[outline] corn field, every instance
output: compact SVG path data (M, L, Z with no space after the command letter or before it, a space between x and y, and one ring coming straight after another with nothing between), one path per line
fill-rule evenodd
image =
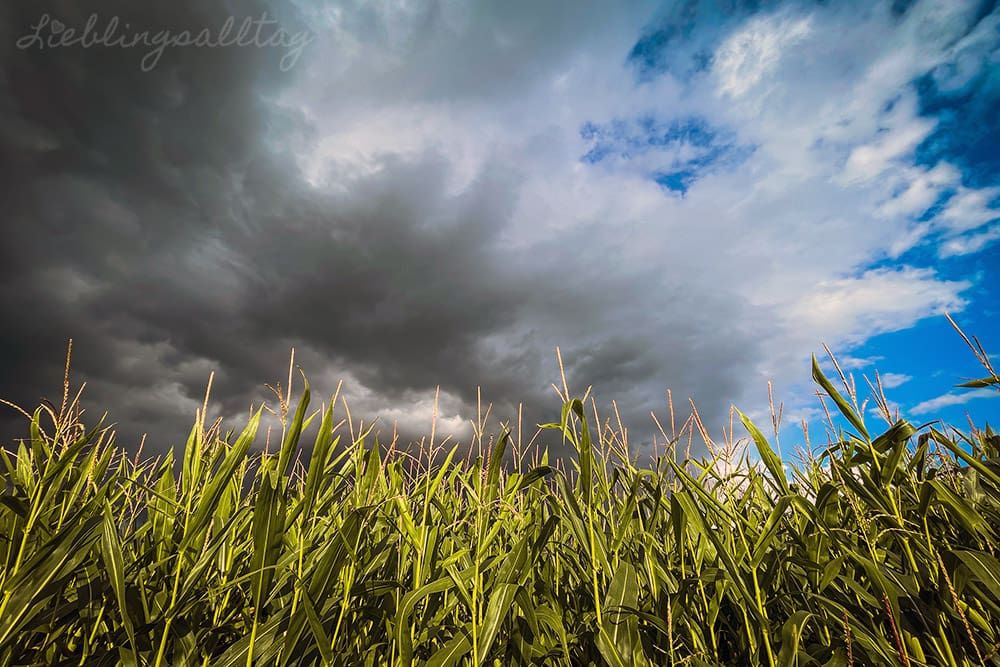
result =
M920 426L890 418L882 434L870 434L850 382L842 395L813 360L813 377L845 427L793 466L743 414L737 413L755 449L734 462L720 450L697 460L683 453L680 434L645 465L629 449L624 429L602 425L594 404L566 395L559 419L542 430L572 446L575 455L561 463L536 450L526 466L508 429L471 457L468 445L408 452L381 445L346 419L335 422L336 396L312 415L308 380L295 410L283 404L283 431L278 452L250 455L262 416L259 408L239 435L204 427L204 411L198 412L175 477L173 454L149 464L130 461L100 424L88 430L80 421L79 398L29 413L30 437L2 455L0 517L0 666L200 665L218 667L261 665L657 665L1000 665L1000 437L988 427L966 434L935 422ZM295 463L302 433L317 417L320 422L308 467ZM1000 386L1000 377L991 374L969 386Z

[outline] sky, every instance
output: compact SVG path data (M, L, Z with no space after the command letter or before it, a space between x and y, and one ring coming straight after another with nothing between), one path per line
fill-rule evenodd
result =
M396 427L403 442L429 434L437 394L437 436L468 442L480 392L496 418L515 419L522 403L525 428L559 418L557 346L573 395L591 389L605 418L614 399L637 451L651 451L654 413L665 424L669 388L681 422L689 398L717 441L733 404L769 431L768 381L783 408L782 443L801 443L804 419L816 445L826 442L809 363L827 344L863 392L878 370L893 406L912 422L997 423L998 391L955 389L954 384L986 374L943 315L947 312L992 353L1000 352L1000 11L994 2L871 2L433 1L179 0L172 2L17 0L0 7L0 319L0 397L32 410L43 396L59 404L67 339L73 338L73 388L84 382L85 422L92 425L107 410L121 446L133 452L144 432L146 455L182 445L214 371L209 417L240 431L251 407L271 397L264 383L285 382L291 348L313 387L316 408L342 384L354 421L376 422L383 443ZM0 412L0 443L22 436L25 419L6 406Z

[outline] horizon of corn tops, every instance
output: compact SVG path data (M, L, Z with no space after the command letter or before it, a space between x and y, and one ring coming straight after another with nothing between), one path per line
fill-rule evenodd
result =
M277 453L252 455L263 407L257 409L236 439L203 422L207 407L198 412L174 477L173 452L149 465L130 460L100 423L88 430L80 421L79 394L69 402L68 358L62 406L42 405L29 415L30 438L0 457L0 667L36 665L433 665L1000 665L1000 437L988 427L969 432L891 418L880 383L875 398L890 425L881 435L870 435L852 383L839 371L847 397L824 375L813 358L813 378L851 430L838 430L829 445L801 457L798 464L780 456L749 418L735 410L757 454L733 439L732 424L722 446L708 439L696 410L679 434L672 427L667 448L645 467L631 457L625 428L604 427L565 386L560 420L541 426L569 442L576 455L560 463L539 450L523 469L521 443L507 427L483 449L480 411L476 459L433 441L415 455L374 441L347 417L334 424L335 395L320 411L307 416L311 393L307 378L294 414L280 394L282 431ZM301 433L321 414L308 468L296 465ZM692 459L684 430L703 434L710 456ZM963 386L1000 388L1000 378L982 355L989 376ZM775 433L781 415L771 409Z

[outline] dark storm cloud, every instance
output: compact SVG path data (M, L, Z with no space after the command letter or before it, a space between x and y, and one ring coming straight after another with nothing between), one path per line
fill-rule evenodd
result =
M267 48L171 48L146 72L141 63L148 48L112 48L102 45L55 47L25 41L48 16L47 39L57 24L80 31L95 12L104 28L114 19L125 37L145 31L175 34L222 26L231 14L223 3L6 3L2 10L2 145L4 218L0 271L5 322L0 360L0 395L28 407L59 392L62 354L68 338L75 339L74 378L91 382L88 405L107 407L123 426L124 442L134 442L139 431L159 429L162 440L179 440L192 416L190 406L177 398L202 393L209 369L216 367L236 386L253 375L255 385L273 376L275 369L256 351L252 333L241 329L237 310L213 283L213 257L192 268L190 258L230 225L240 203L238 187L243 176L271 158L262 152L260 139L269 127L263 100L283 85L282 52ZM118 408L143 391L160 392L171 382L180 383L180 395L162 394L160 404L146 402L133 414ZM269 8L261 2L240 3L238 18L262 16ZM165 346L166 353L154 357L151 348L128 354L135 343ZM5 436L18 426L18 417L3 412ZM185 368L194 358L210 361L196 371Z
M0 251L0 312L0 396L31 409L43 395L58 403L66 339L74 339L73 380L89 382L84 401L92 424L105 409L119 425L119 442L131 450L147 431L147 455L183 442L213 369L213 415L244 415L250 402L269 397L262 384L285 378L289 347L314 383L315 404L333 392L332 379L342 372L361 386L354 418L421 402L438 386L451 398L448 409L470 419L479 385L498 418L513 418L524 402L526 437L535 423L554 420L560 407L549 383L560 381L553 348L561 345L571 390L577 395L593 383L605 418L610 398L617 398L625 422L648 438L651 407L664 414L666 386L696 398L703 413L719 416L753 355L753 334L714 321L710 313L727 312L735 322L743 311L738 300L710 290L679 288L696 270L682 265L631 271L615 248L580 233L513 251L505 237L525 175L509 161L488 160L457 193L449 184L456 164L436 150L380 155L370 174L331 166L326 178L335 188L313 187L300 170L298 156L319 140L308 116L274 101L296 72L283 69L281 48L171 48L146 72L141 63L145 50L74 47L20 50L15 43L47 12L69 26L83 27L93 9L69 2L5 5L2 80L3 247ZM163 4L147 8L122 2L100 4L100 17L116 16L132 30L196 31L270 11L289 32L306 29L301 17L277 13L263 2ZM514 21L497 23L516 44L521 35L545 47L532 57L551 57L572 35L557 33L548 41ZM447 97L473 84L445 76L452 67L419 84L421 95ZM430 42L415 46L430 66L453 58ZM24 433L22 418L6 409L0 419L3 435ZM401 435L404 442L427 434L430 424L408 420ZM502 54L488 54L534 80L527 55L519 65ZM348 90L360 91L364 68L344 82ZM464 39L475 39L489 22L480 17ZM405 73L388 75L381 96ZM578 34L599 24L591 15ZM382 421L383 442L393 426ZM675 312L654 312L667 303Z
M75 339L74 380L89 382L85 400L94 421L105 408L119 424L119 441L131 448L146 430L154 452L184 439L210 371L217 371L213 403L226 415L241 413L263 383L281 378L289 346L306 343L323 356L313 362L334 360L388 400L440 384L468 396L489 369L471 359L478 336L504 326L528 285L498 280L493 269L502 259L488 246L510 209L504 200L515 174L486 173L456 201L445 201L442 181L447 165L439 158L387 165L382 178L357 184L348 200L318 194L305 187L286 147L308 138L308 129L293 112L272 110L265 99L284 84L280 53L258 48L169 48L148 72L140 62L146 50L72 47L20 49L16 43L46 16L79 29L92 13L75 2L5 6L2 161L5 165L2 264L2 346L0 395L30 409L44 395L57 402L66 339ZM125 2L100 5L100 16L136 31L193 31L223 24L230 15L222 3L199 3L143 8ZM4 434L24 432L20 416L4 411ZM503 375L493 384L501 393L514 392L517 378ZM261 15L268 7L241 3L239 17Z

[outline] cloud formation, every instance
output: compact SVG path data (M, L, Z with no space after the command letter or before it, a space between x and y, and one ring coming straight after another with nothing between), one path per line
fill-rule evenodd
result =
M968 390L961 393L947 393L921 402L915 405L910 409L910 413L917 415L923 415L932 413L946 406L963 405L971 400L979 398L995 398L1000 395L995 388L983 388L974 390Z
M74 338L76 378L88 380L88 404L111 410L128 446L145 430L154 449L183 441L211 369L218 412L233 420L266 394L261 385L284 377L289 346L322 396L342 378L354 415L382 415L383 439L395 419L406 438L428 433L435 389L440 386L439 429L467 439L478 385L498 416L513 417L523 401L528 424L557 415L555 346L561 347L571 389L617 402L637 441L649 442L652 410L664 415L667 389L693 400L715 434L733 401L756 418L766 414L766 380L773 379L790 415L810 415L807 360L823 341L846 353L870 338L967 305L972 279L945 279L932 267L910 263L908 251L929 246L943 258L979 251L997 239L994 186L964 181L960 167L919 154L940 121L922 114L917 80L930 74L940 87L959 89L991 65L997 43L976 3L881 3L859 17L855 7L790 4L723 11L710 2L669 5L605 2L472 4L327 2L241 5L239 17L271 12L289 33L306 30L313 36L294 68L283 68L280 48L169 48L149 72L121 52L79 48L19 50L14 43L46 10L68 25L83 25L90 12L76 3L54 1L4 9L1 155L7 209L0 252L0 306L12 324L0 331L0 395L28 405L58 390L65 339ZM149 29L180 31L224 24L230 11L224 2L183 3L167 12L114 2L100 10Z

